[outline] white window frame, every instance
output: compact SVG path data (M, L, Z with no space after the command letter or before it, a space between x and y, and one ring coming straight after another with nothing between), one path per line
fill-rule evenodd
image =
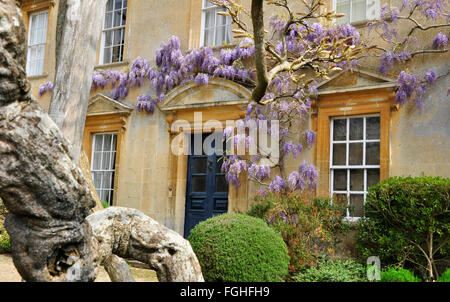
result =
M116 157L117 153L118 137L118 132L107 132L103 133L94 133L92 140L91 163L91 173L94 184L94 188L95 187L94 172L112 172L111 183L108 189L103 188L103 175L100 182L100 188L95 188L96 190L99 197L102 201L101 192L99 191L109 191L108 200L104 200L110 205L112 205L113 201L114 187L114 183L116 162L117 158ZM104 157L104 153L111 152L110 156L114 156L114 162L113 169L102 169ZM111 150L104 150L105 135L111 135ZM99 169L94 169L95 152L101 152ZM100 135L102 138L102 146L101 151L96 151L95 148L96 144L96 140ZM115 135L116 141L115 150L113 147L113 139Z
M101 40L101 46L100 50L99 61L101 65L116 63L122 62L124 59L125 37L126 22L122 25L114 27L114 18L115 14L113 12L113 17L111 23L112 27L108 28L105 28L106 20L106 16L108 12L112 12L117 11L114 7L114 2L113 5L113 11L107 11L108 3L110 1L115 1L113 0L108 0L106 6L105 11L103 15L102 29ZM114 45L114 37L111 37L111 46L108 46L108 48L111 48L111 56L109 62L105 62L104 54L106 38L106 32L113 32L122 28L123 34L123 43ZM120 52L121 56L117 62L113 62L112 59L113 59L112 50L114 46L120 46ZM122 4L121 11L126 10L126 18L128 18L128 0L126 6L123 5L125 0L121 0Z
M349 2L349 22L350 24L354 23L365 22L369 20L371 20L379 18L380 14L380 0L365 0L365 4L366 9L364 13L365 15L365 17L363 19L359 20L356 21L352 20L352 4L354 0L348 0ZM369 18L367 15L368 11L368 7L369 1L374 1L376 6L378 9L374 18ZM337 1L339 0L333 0L333 10L337 12ZM338 19L336 21L339 25L339 19Z
M217 47L223 45L223 40L221 45L216 45L216 37L218 26L217 24L218 20L217 16L217 12L222 11L227 11L212 2L212 7L206 7L206 2L209 0L202 0L202 12L201 27L200 46L203 47ZM205 45L205 33L206 12L209 11L213 11L211 10L215 11L214 18L214 27L212 27L214 33L213 40L213 45ZM226 18L229 19L229 23L227 22L228 23L224 26L226 27L230 26L232 29L232 23L231 19L228 15ZM231 39L228 43L232 44L233 40L233 35L231 32L230 37L231 35Z
M376 165L366 165L366 143L374 143L379 142L381 151L381 139L367 139L366 136L367 131L366 124L367 118L374 117L380 117L380 136L381 134L381 116L378 114L371 114L367 115L341 116L332 118L330 124L330 169L330 195L332 198L334 194L346 195L347 199L347 206L350 206L350 194L358 194L363 195L363 203L365 206L368 191L367 182L367 169L378 169L380 172L380 164ZM349 162L349 152L350 154L349 145L351 143L363 143L363 157L362 165L350 165ZM364 170L364 186L363 191L354 191L350 190L350 170ZM363 140L350 140L350 119L354 118L363 118ZM346 165L333 165L333 148L335 143L338 144L346 144ZM347 182L346 186L347 190L343 191L339 190L334 190L334 170L346 170L347 174ZM335 141L333 136L334 128L334 120L338 120L340 119L346 119L346 140ZM345 219L349 221L356 221L362 217L352 217L348 208L346 210L346 215Z
M26 68L27 76L38 76L44 74L44 66L46 46L47 36L48 21L48 17L49 11L47 10L45 11L41 11L34 13L29 14L28 30L27 57L27 61ZM36 16L46 14L45 20L44 35L44 42L33 44L31 43L31 39L33 31L32 25L32 21ZM31 49L41 47L43 46L43 51L42 58L32 58L31 53ZM38 61L42 61L42 62L38 69L35 73L30 70L32 60L37 64Z

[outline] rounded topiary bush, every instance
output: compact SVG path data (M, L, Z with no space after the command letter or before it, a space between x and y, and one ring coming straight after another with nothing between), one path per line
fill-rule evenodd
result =
M217 281L222 282L262 282L269 281L274 282L283 281L288 273L289 256L287 248L281 236L272 229L261 219L242 214L225 214L208 219L198 224L192 231L188 239L200 263L205 281L212 282Z
M413 272L410 271L406 269L401 268L395 269L397 268L390 268L387 270L385 270L381 272L381 282L421 282L420 278L416 277Z

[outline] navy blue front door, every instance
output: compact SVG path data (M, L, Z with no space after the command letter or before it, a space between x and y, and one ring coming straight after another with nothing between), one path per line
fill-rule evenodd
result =
M221 172L222 160L222 156L216 154L206 155L203 150L201 155L189 155L188 160L187 186L186 193L186 208L185 217L184 238L188 237L192 228L193 228L200 222L214 216L226 213L228 208L228 185L225 178L225 174ZM192 137L191 144L191 154L194 154L194 142ZM206 135L203 135L202 142L203 142Z

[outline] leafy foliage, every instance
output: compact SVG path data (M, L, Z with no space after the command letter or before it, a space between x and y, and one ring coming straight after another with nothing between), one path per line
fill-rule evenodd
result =
M3 221L0 220L0 253L11 253L11 251L10 238L3 225Z
M447 268L443 274L437 279L437 282L450 282L450 268Z
M203 275L206 281L233 282L259 282L270 281L274 282L283 281L288 272L289 258L287 248L281 237L262 220L242 214L225 214L208 219L198 224L191 232L189 240L202 268Z
M406 269L402 268L389 268L389 269L381 271L381 282L421 282L421 279L415 276L414 273Z
M101 203L103 207L104 208L108 208L109 207L109 203L107 201L103 201L102 199Z
M365 207L366 219L362 219L359 224L359 232L357 236L357 246L360 250L363 259L376 254L384 265L398 265L412 268L415 272L428 275L428 279L434 279L438 265L449 258L450 240L450 180L438 177L409 177L405 178L393 177L378 184L369 190Z
M295 276L294 280L298 282L358 282L365 281L365 270L364 266L352 260L333 260L330 259L326 260L321 260L317 267L311 267L300 273Z
M291 274L294 274L306 266L315 266L321 256L332 255L338 242L337 234L348 230L348 225L342 221L345 206L336 203L332 203L329 199L313 198L307 194L267 194L266 197L260 195L256 199L256 204L252 207L248 213L249 215L262 218L275 230L281 234L289 250L290 262L289 269Z

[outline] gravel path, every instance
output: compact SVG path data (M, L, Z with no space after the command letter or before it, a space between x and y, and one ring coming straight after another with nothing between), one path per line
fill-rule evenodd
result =
M12 260L10 255L4 254L0 254L0 282L20 282L21 278L19 274L15 268ZM133 276L137 282L158 282L155 272L151 270L145 269L135 268L131 268L131 272ZM110 282L110 279L105 270L101 267L95 282Z

